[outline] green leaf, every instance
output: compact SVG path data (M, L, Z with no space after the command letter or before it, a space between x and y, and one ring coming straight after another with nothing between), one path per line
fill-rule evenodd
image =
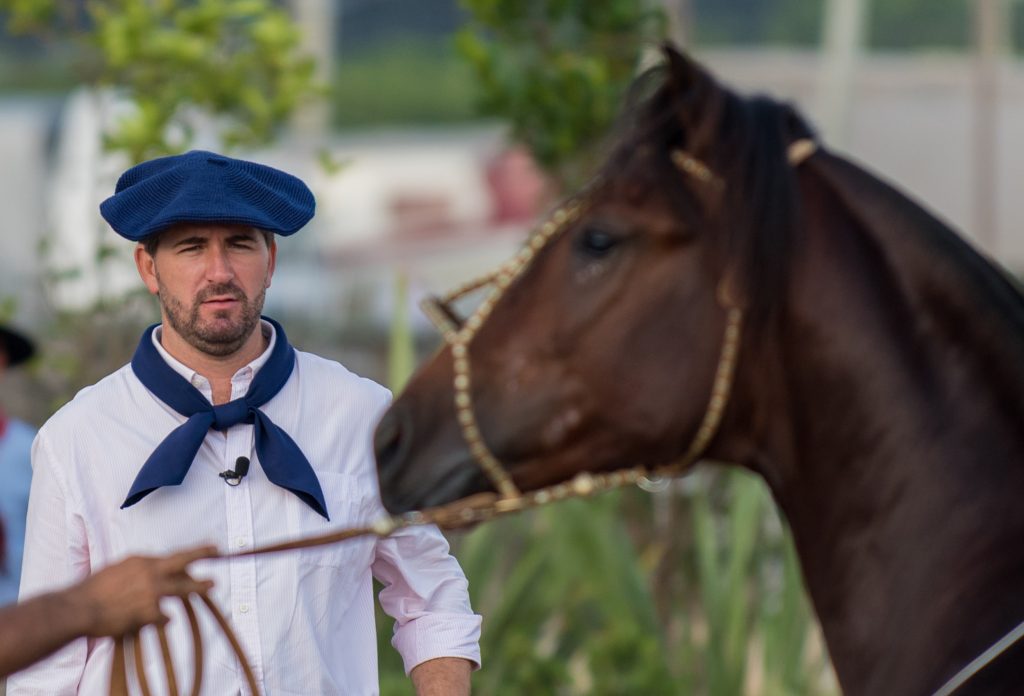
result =
M407 382L415 367L415 353L408 308L408 278L403 272L396 272L394 284L394 297L388 363L389 386L393 393L398 394Z

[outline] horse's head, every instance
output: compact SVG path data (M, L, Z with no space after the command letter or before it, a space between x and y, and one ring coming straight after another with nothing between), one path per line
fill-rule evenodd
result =
M393 513L437 505L503 485L501 474L484 474L489 461L507 471L515 488L526 491L567 480L580 471L600 472L635 466L657 467L679 459L703 437L701 451L709 443L709 412L724 410L721 374L731 318L741 309L766 321L780 276L772 277L792 212L792 175L785 159L789 143L806 132L789 109L764 99L742 100L717 85L700 67L672 49L666 49L667 65L641 78L634 91L648 91L629 113L618 144L591 185L567 203L494 278L495 294L467 321L457 320L446 303L437 309L455 321L448 331L449 344L421 369L378 427L376 446L383 501Z

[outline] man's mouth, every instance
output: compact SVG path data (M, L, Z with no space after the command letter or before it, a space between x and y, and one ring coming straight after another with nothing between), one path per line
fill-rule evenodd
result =
M238 304L239 300L237 298L229 296L220 296L207 299L202 304L212 309L226 309Z

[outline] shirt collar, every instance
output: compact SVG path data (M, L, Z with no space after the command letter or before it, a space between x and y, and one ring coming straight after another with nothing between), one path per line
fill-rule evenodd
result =
M255 359L238 370L232 378L232 384L243 379L249 382L264 364L268 361L276 342L276 331L268 322L261 320L260 328L264 336L269 339L266 349ZM158 352L166 363L176 372L194 386L199 384L208 385L208 379L172 356L161 344L162 330L162 324L152 332L152 341Z

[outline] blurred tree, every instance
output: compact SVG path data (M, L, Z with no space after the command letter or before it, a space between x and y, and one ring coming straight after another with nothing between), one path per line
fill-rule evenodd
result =
M94 0L83 4L61 0L0 0L0 10L7 12L9 32L31 34L56 43L72 38L80 43L84 54L78 65L83 83L116 89L134 104L134 109L120 119L106 135L107 148L126 153L133 162L186 149L191 141L197 112L214 117L225 147L267 143L299 104L313 95L313 60L299 53L299 33L289 15L272 0Z
M882 2L875 0L871 5L867 38L871 47L890 50L904 48L908 46L939 48L966 48L970 46L971 4L968 0L930 0L926 5L917 0L886 0Z
M371 128L465 122L479 120L474 105L475 91L474 76L468 63L460 58L452 48L451 34L442 39L413 36L382 38L379 43L354 49L347 43L341 68L335 72L330 91L333 108L333 125L338 128Z
M660 1L641 0L461 0L470 15L469 23L456 37L457 50L471 65L479 83L481 111L487 115L500 116L509 122L512 138L528 147L539 163L563 186L578 185L592 168L595 144L605 135L619 108L625 92L638 67L645 49L665 36L666 24Z
M300 34L288 13L273 0L0 0L8 32L34 38L63 50L70 44L75 44L77 82L101 89L111 89L133 105L104 135L106 147L133 162L188 149L199 116L215 126L224 149L262 144L274 139L296 108L315 95L313 60L300 54ZM34 367L32 419L39 423L83 386L116 369L129 358L140 329L154 317L154 304L142 288L130 295L100 293L93 305L82 311L57 311L37 330L43 344L42 356ZM81 234L93 234L97 242L92 259L83 263L103 278L111 263L126 262L116 257L130 250L130 245L109 246L100 232L103 223L98 215L80 222ZM80 266L49 273L43 283L51 293L61 283L87 270ZM41 253L54 253L45 235Z
M694 0L697 19L696 36L698 44L751 45L776 44L817 47L820 42L825 2L801 0ZM866 32L870 47L891 50L902 50L926 48L966 48L969 43L969 2L962 0L878 0L871 2L868 14L869 26ZM1018 37L1024 36L1024 28L1017 26L1014 35Z

